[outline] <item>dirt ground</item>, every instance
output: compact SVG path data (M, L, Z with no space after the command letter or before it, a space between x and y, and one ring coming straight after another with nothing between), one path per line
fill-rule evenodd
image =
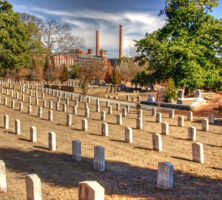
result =
M48 108L43 108L43 116L40 120L37 116L37 106L34 105L34 97L33 100L33 111L32 115L27 114L28 102L24 103L24 112L18 111L20 101L16 101L16 109L11 109L11 99L13 98L8 97L8 106L0 105L0 160L4 160L6 164L7 176L8 192L0 195L0 200L26 200L25 175L35 173L40 177L42 185L42 195L44 200L74 200L78 199L78 182L89 180L97 180L105 189L105 200L113 199L117 200L122 199L214 199L222 199L222 119L218 119L215 125L210 125L209 132L201 131L201 117L194 116L193 122L187 121L185 116L185 127L177 127L177 115L171 120L167 112L163 112L163 122L168 122L170 126L168 136L162 135L163 151L157 152L152 150L152 134L161 132L161 124L155 122L155 117L151 116L151 111L143 111L143 130L136 129L136 109L131 109L127 117L123 117L123 126L116 125L116 114L122 112L115 110L115 105L113 105L113 115L106 115L106 121L109 125L109 137L101 136L101 128L100 113L95 112L95 102L90 103L89 131L85 132L81 130L81 121L84 117L83 103L79 103L78 114L73 116L73 124L70 128L66 126L66 117L67 113L72 113L73 101L70 101L70 105L66 113L54 110L54 121L48 121ZM174 186L173 190L159 190L156 186L158 163L168 161L174 165ZM195 126L197 129L197 141L203 143L204 147L205 164L201 164L192 161L192 141L187 140L187 130L189 126ZM94 171L92 167L94 152L94 146L101 145L105 147L106 170L102 173ZM80 139L82 146L82 162L76 162L71 160L71 147L72 140ZM57 149L55 153L48 150L48 132L54 131L56 135ZM124 127L129 127L133 128L133 144L124 143ZM37 127L37 143L30 143L29 129L32 125ZM15 135L14 130L15 119L20 119L21 123L21 135ZM10 124L9 130L3 129L3 115L9 114ZM56 97L46 95L47 100L52 99L56 103ZM107 110L105 103L101 103L101 110ZM62 109L62 104L66 102L61 99L60 110ZM2 102L5 95L1 94ZM184 111L177 114L186 114ZM40 99L40 107L43 103Z

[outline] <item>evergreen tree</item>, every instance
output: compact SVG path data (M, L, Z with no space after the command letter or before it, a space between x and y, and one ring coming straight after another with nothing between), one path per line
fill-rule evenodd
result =
M12 10L12 5L7 1L0 0L0 68L3 75L6 71L6 69L17 69L23 66L27 67L28 66L30 62L30 58L28 54L28 43L30 39L30 35L27 30L25 24L21 23L19 15Z

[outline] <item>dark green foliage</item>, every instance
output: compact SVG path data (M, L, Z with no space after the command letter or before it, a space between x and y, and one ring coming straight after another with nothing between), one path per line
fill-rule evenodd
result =
M152 72L152 80L165 81L172 77L177 87L185 88L185 92L188 93L197 88L203 88L216 90L221 85L222 57L222 20L215 19L207 13L212 9L210 8L217 6L217 0L165 0L165 9L161 12L166 14L167 22L163 28L156 31L137 42L138 51L141 51L141 56L137 58L142 65L145 61L149 60L149 65L148 70Z
M18 14L13 12L12 7L12 6L9 2L0 0L0 68L3 73L8 69L17 69L22 66L28 67L26 66L28 66L30 62L30 58L28 50L29 45L28 44L28 43L30 39L30 35L28 31L27 32L27 28L22 22L21 24L20 18Z
M149 72L145 70L144 71L136 73L136 74L133 81L132 82L136 84L138 83L142 86L144 86L148 84L152 84L154 82L153 78L152 73Z
M71 77L72 79L76 79L78 76L78 74L80 70L80 66L77 64L73 65L71 67Z

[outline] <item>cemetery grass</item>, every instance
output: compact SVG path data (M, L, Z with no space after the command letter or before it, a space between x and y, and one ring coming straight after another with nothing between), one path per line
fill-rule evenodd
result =
M85 132L81 131L81 121L84 117L83 103L79 103L78 113L75 117L73 114L73 122L71 127L66 127L66 114L72 113L72 107L68 108L67 113L54 110L54 121L50 122L47 120L48 114L48 109L44 107L42 120L37 117L37 106L33 105L33 111L31 116L27 114L27 109L28 105L26 101L23 112L18 111L18 102L15 111L8 106L0 105L1 114L0 123L0 159L5 161L7 174L8 192L4 194L0 193L0 199L5 200L21 200L26 198L25 179L25 175L35 173L40 177L42 184L42 195L44 200L65 200L78 199L78 182L89 180L97 180L105 189L105 199L221 199L222 193L222 128L221 124L211 125L209 132L201 131L201 117L194 116L193 122L185 121L185 127L177 127L177 114L174 119L168 118L168 112L163 112L162 122L169 122L169 136L162 136L163 152L157 152L152 150L152 134L161 132L161 124L155 122L155 117L151 116L151 111L143 111L143 130L136 129L136 109L131 109L127 117L123 117L123 126L116 125L116 114L122 111L115 111L115 105L113 105L113 115L106 114L106 121L109 125L109 137L101 136L101 128L100 113L95 112L95 102L91 102L89 106L90 110L90 117L88 120L89 131ZM174 187L172 191L168 190L164 191L156 188L156 184L158 163L168 161L174 165ZM187 128L194 125L197 129L197 141L203 143L204 147L205 164L200 164L192 161L192 142L187 140ZM95 145L101 145L105 147L106 168L105 172L101 173L94 171L92 167L93 163L94 149ZM71 146L72 140L80 140L82 144L82 162L75 162L71 160ZM57 149L54 153L48 150L48 132L53 131L56 133ZM133 128L133 144L124 143L124 127L129 127ZM32 144L29 140L29 129L32 125L37 127L37 142ZM21 135L14 135L14 123L15 119L21 119ZM10 125L8 130L3 130L3 115L9 114ZM56 103L56 98L46 95L46 100L53 99ZM101 104L101 110L108 110L103 102ZM60 110L62 109L62 105L65 101L61 99ZM8 96L8 105L10 105L11 100ZM72 100L69 104L73 105Z

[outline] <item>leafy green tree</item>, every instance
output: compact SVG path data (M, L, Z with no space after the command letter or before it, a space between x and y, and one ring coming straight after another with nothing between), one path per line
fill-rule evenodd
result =
M30 35L26 27L23 23L21 23L19 15L16 13L14 13L12 5L7 1L0 0L0 68L3 75L6 71L6 69L17 69L22 66L28 66L30 62L30 58L28 52L28 44L30 39Z
M155 81L152 80L152 73L146 70L136 73L132 82L133 83L138 84L138 83L143 86L148 85L146 84L151 84Z
M165 9L161 11L161 14L165 13L167 18L167 23L163 28L156 31L151 34L147 34L145 38L135 42L141 55L136 59L142 64L148 60L149 64L148 70L152 72L151 80L165 81L172 77L177 87L185 88L185 92L188 93L197 88L215 89L221 89L222 77L222 20L215 19L208 13L213 10L211 9L219 4L217 0L165 0Z

